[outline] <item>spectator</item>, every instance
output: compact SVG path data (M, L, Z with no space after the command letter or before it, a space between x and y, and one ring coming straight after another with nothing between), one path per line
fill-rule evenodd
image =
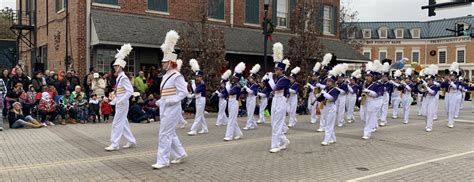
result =
M112 112L112 108L107 97L104 97L102 102L101 105L101 112L103 116L104 122L107 123Z
M42 91L42 87L46 84L43 84L43 74L39 71L35 73L34 77L31 82L36 92L40 92Z
M22 92L22 93L19 98L19 101L22 105L23 114L26 115L31 115L31 110L35 107L36 103L36 99L35 98L37 94L32 84L30 84L28 92Z
M136 87L137 88L139 93L140 93L140 95L144 96L146 91L147 91L148 87L147 83L146 85L145 82L146 78L144 77L144 73L143 71L139 71L139 76L138 76L135 78L133 84L134 82L134 87Z
M58 95L62 95L64 94L64 90L66 89L64 84L58 79L58 75L56 74L52 74L52 75L48 80L47 84L49 85L53 85L55 87L55 91L56 90Z
M3 131L4 127L3 129L3 116L4 116L3 114L4 110L3 112L4 106L4 101L7 91L7 87L2 77L0 77L0 111L2 114L0 117L0 131Z
M144 110L151 115L151 119L152 117L156 122L156 116L158 112L158 106L156 104L157 99L153 96L155 95L150 94L145 102Z
M42 97L43 97L42 93L44 92L48 92L49 90L47 86L43 86L40 92L37 92L35 99L36 103L39 103Z
M67 85L68 90L72 91L71 92L75 90L73 90L76 86L80 86L80 81L78 77L76 76L74 71L68 71L66 75L66 77L67 78L63 79L63 84L64 82L66 86Z
M41 128L42 126L38 121L29 115L24 115L22 111L21 104L22 103L16 102L14 103L13 104L13 109L9 112L8 116L9 124L10 128L15 129L26 127L27 128Z
M20 67L19 67L14 70L16 70L15 75L11 78L12 86L16 86L19 83L21 83L23 87L23 90L28 90L28 87L30 83L31 83L29 78L24 74L23 73L23 69Z
M67 89L62 97L59 99L60 107L59 113L62 114L64 113L64 116L67 114L68 114L70 118L69 122L72 124L76 124L77 122L75 121L79 118L77 118L77 114L74 108L74 105L75 99L72 98L69 91ZM62 117L64 118L66 117Z
M12 88L11 81L11 77L10 79L11 75L9 74L9 70L7 69L3 69L2 72L1 76L0 74L0 79L2 79L6 87L5 86L6 90L10 91Z
M88 111L88 104L86 100L84 98L83 94L80 94L75 97L75 110L77 114L78 120L79 118L80 123L85 124L87 123Z
M106 75L106 79L105 79L107 83L106 90L105 94L107 98L109 96L108 94L112 92L113 92L116 82L116 78L114 74L113 73L109 73Z
M82 93L81 87L78 85L76 85L74 90L71 94L71 97L74 99L76 99L78 95L81 95L83 99L84 97L85 99L85 95L83 91Z
M150 123L150 115L144 111L143 107L144 103L142 98L139 95L139 93L134 94L134 95L132 98L132 105L130 109L129 117L130 117L132 122L137 123L139 123L143 121L147 121L147 123Z
M15 102L19 101L19 98L24 91L23 92L23 87L22 83L17 83L13 89L13 90L9 92L8 91L5 100L6 98L6 109L9 110L12 108L12 104Z
M64 71L60 71L58 76L58 80L61 81L65 78L65 72Z
M39 109L38 113L41 119L41 122L43 126L47 126L49 125L51 126L56 125L53 122L55 119L58 113L57 114L56 107L57 105L51 97L48 92L42 92L42 97L40 101L39 102ZM46 120L46 119L48 115L50 119Z
M99 73L94 73L94 79L92 81L92 87L93 93L97 95L98 98L101 98L98 100L101 100L105 95L106 82L101 76Z
M91 98L89 100L89 111L90 115L92 118L94 123L95 123L97 118L97 122L100 122L100 109L99 102L100 102L97 95L93 93L91 96Z
M155 70L155 71L149 79L148 84L149 82L149 87L148 94L155 94L160 95L160 86L162 78L161 70L159 69L157 70Z

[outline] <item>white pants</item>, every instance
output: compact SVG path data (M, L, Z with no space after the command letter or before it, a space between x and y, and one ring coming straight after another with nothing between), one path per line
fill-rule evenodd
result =
M284 123L286 116L286 98L283 96L274 96L273 99L271 107L271 121L272 131L271 148L279 148L287 139L283 132Z
M431 107L427 109L426 110L426 129L432 129L433 121L435 114L436 113L438 108L437 107L435 101L436 103L436 97L434 96L427 96L424 98L427 105Z
M456 96L455 96L457 103L458 104L454 107L456 108L455 111L455 115L456 119L459 115L459 113L461 108L462 102L463 104L462 92L458 91L457 93L456 91Z
M297 121L296 117L296 113L298 98L296 94L290 94L290 96L288 100L288 125L291 126L291 127L296 125Z
M257 126L256 121L254 117L254 115L256 104L256 96L252 95L248 95L250 96L247 96L246 101L247 119L246 127L249 128L256 128Z
M370 137L373 129L377 126L378 114L378 112L382 104L381 100L377 98L374 98L367 96L365 105L363 107L362 105L364 114L363 113L365 123L363 132L363 136L368 137Z
M267 106L268 102L268 98L266 97L260 97L259 110L259 121L263 123L265 123L265 117L264 112Z
M309 94L307 106L307 108L309 111L311 115L311 123L316 123L317 121L317 117L316 108L318 104L317 105L317 100L315 103L316 98L315 96L312 92L307 94Z
M459 107L458 98L458 96L461 96L456 92L447 92L445 96L445 106L448 117L448 125L454 125L454 119L456 111L456 108Z
M465 99L466 92L461 92L462 98L460 102L460 110L464 109L463 108L463 104Z
M421 115L422 115L426 116L427 112L427 110L430 108L427 108L431 106L428 105L427 96L423 97L422 96L422 100ZM433 102L432 104L434 104Z
M348 94L346 100L346 110L347 114L346 115L346 119L350 120L354 120L355 119L354 114L354 110L356 102L357 97L356 94Z
M325 113L324 118L324 119L326 122L324 128L325 133L323 142L328 143L331 141L336 141L336 138L334 129L336 121L336 113L337 108L335 104L331 103L327 104L326 104L322 112Z
M127 141L127 142L132 144L136 144L136 140L130 128L127 116L129 108L129 102L130 101L126 100L124 102L117 105L116 106L116 111L113 120L112 124L111 139L111 145L114 147L119 147L120 140L122 136L123 135Z
M382 97L382 107L380 109L379 114L379 118L378 118L381 122L386 123L387 121L387 115L388 111L389 99L390 98L388 93L386 92L385 91Z
M170 154L175 159L183 157L186 153L176 133L176 126L181 119L183 115L175 113L181 113L181 108L180 101L178 104L171 106L166 106L165 102L160 102L160 121L159 136L159 140L157 156L157 164L164 165L169 165L169 158Z
M218 116L216 121L216 125L226 125L228 122L228 118L225 111L227 107L227 103L226 99L222 98L219 98L219 105Z
M337 116L336 118L338 125L342 125L345 124L345 120L344 116L345 112L346 99L346 95L344 95L340 94L337 99L336 102Z
M238 124L237 120L239 105L238 101L234 98L230 98L229 101L228 107L229 117L229 121L227 125L225 137L227 138L231 138L239 136L242 136L242 132L239 127Z
M200 97L196 97L196 102L195 100L196 105L196 109L195 120L191 128L191 131L197 131L200 127L204 132L208 132L208 129L206 121L205 122L204 112L206 100L206 98L204 97L198 96Z
M409 121L409 116L411 103L410 100L411 95L410 94L406 95L404 94L402 97L402 103L404 115L404 120L405 122Z
M423 114L422 109L423 111L423 100L422 102L423 98L423 94L419 93L418 92L416 100L418 108L418 115L422 115Z
M398 115L399 106L401 101L401 98L398 96L394 97L394 95L392 95L392 105L393 109L392 114L393 117L397 117Z
M435 96L435 103L434 101L435 105L435 108L438 108L439 102L439 91ZM434 119L437 119L438 118L437 113L436 111L434 114ZM430 107L428 104L427 108Z

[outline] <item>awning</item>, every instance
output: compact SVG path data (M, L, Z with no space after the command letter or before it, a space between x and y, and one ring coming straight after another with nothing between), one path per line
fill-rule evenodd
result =
M179 32L183 32L189 27L185 21L175 20L157 17L112 12L96 10L92 10L91 14L92 20L92 45L98 45L102 44L109 45L121 45L125 43L130 43L135 46L140 47L159 48L164 40L166 32L173 29ZM222 26L225 36L226 53L253 55L263 55L263 36L261 30ZM350 62L366 62L369 60L348 45L337 39L320 38L320 42L326 48L325 52L330 52L335 54L341 61ZM295 35L277 32L272 35L274 42L280 42L284 45L287 45L290 38ZM272 42L269 42L267 50L270 56ZM288 51L288 49L283 50Z

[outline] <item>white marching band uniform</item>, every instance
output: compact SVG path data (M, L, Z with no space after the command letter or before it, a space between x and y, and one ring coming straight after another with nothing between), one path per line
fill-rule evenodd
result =
M228 121L228 116L226 115L227 103L227 96L228 98L227 90L224 88L216 92L218 95L219 99L219 103L218 116L216 122L216 126L227 125Z

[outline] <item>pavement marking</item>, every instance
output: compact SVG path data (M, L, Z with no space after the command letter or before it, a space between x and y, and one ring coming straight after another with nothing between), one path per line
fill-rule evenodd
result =
M369 179L375 177L399 171L414 167L430 163L439 161L453 158L471 154L474 154L474 150L470 151L451 155L437 158L432 159L416 163L408 165L393 169L376 173L374 174L369 175L348 180L346 181L349 182L355 182Z
M474 123L474 120L467 120L459 119L455 119L455 122L470 123Z

